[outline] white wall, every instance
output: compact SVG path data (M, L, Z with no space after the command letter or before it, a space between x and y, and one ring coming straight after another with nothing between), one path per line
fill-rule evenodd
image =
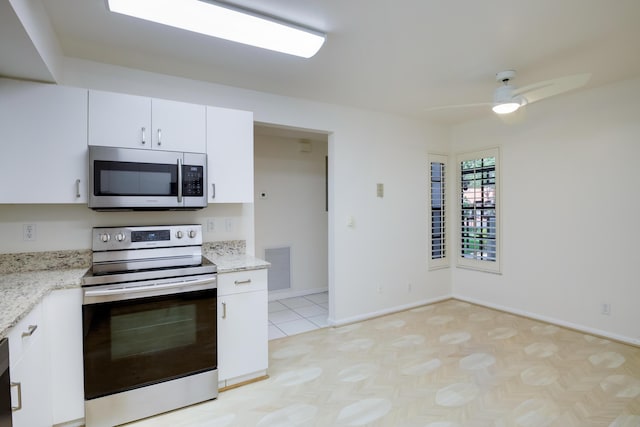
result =
M211 204L206 208L198 211L172 212L94 212L85 205L8 205L0 204L0 253L34 252L64 250L91 249L91 228L99 226L152 225L187 223L203 224L204 241L247 240L247 253L254 253L253 210L253 204ZM36 225L36 241L23 241L23 225L28 223ZM214 221L215 231L207 232L207 222L210 220ZM226 231L226 221L231 220L232 230Z
M325 160L327 153L327 141L308 141L312 150L308 152L301 151L298 139L256 134L254 148L255 227L256 255L263 258L267 248L291 247L291 288L269 293L269 298L282 298L326 291L328 287L328 214L325 209ZM267 198L258 197L263 192L267 194Z
M330 322L341 323L444 297L450 293L449 271L427 272L426 261L427 254L426 229L427 208L426 191L426 152L431 151L447 151L447 131L443 128L423 124L418 121L389 115L291 98L73 59L66 59L61 84L159 97L253 111L255 120L259 122L323 131L331 134L329 140L330 177L329 182L329 262ZM377 198L375 191L377 182L384 183L386 192L384 199ZM348 228L345 221L349 215L355 217L355 228ZM412 292L407 291L408 283L412 283Z
M637 276L638 272L640 229L638 222L640 211L640 78L592 90L545 100L527 107L526 116L521 123L508 125L494 118L454 127L452 131L452 153L499 145L501 150L502 164L502 237L503 275L497 275L458 269L453 270L453 292L455 296L640 344L640 288ZM600 314L603 302L611 305L611 315Z

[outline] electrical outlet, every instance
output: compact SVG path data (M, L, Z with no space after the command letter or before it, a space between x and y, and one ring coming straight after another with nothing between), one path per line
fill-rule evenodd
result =
M36 224L23 224L23 241L36 241L37 239L37 229Z
M611 305L608 303L602 303L601 308L601 314L604 315L610 315L611 313Z
M225 231L228 232L232 232L234 227L234 223L233 218L225 218Z
M206 221L207 232L214 232L215 230L215 219L213 218L208 218Z
M380 294L382 293L382 286L380 285L378 285L377 289L377 293Z
M407 288L407 292L410 293L412 292L412 285L413 284L409 283Z

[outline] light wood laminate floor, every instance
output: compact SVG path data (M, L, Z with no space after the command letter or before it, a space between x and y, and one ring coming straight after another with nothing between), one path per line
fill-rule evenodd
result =
M218 399L134 423L129 427L324 426L375 426L430 427L483 426L499 427L640 426L640 349L532 320L454 300L451 300L338 328L326 328L270 341L270 379L221 393Z

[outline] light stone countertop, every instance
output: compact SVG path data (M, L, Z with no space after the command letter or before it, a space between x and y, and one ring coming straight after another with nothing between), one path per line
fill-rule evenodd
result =
M53 290L59 289L76 288L81 286L82 278L88 268L67 269L23 272L0 275L0 339L6 337L10 328L14 326Z
M10 254L0 255L0 339L5 338L10 328L14 326L52 291L60 289L77 288L82 285L82 278L89 267L80 267L90 261L90 254L87 259L87 251L61 251L46 253ZM268 268L270 264L263 260L244 253L244 242L227 245L225 241L223 246L210 244L204 246L204 254L207 258L218 266L218 273L224 273ZM52 259L58 261L62 259L66 260L59 268L55 268Z

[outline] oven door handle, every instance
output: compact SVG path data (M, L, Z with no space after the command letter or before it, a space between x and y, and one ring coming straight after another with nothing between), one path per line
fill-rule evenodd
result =
M102 302L123 300L130 299L143 298L202 290L213 289L217 289L217 277L204 278L192 280L158 284L156 283L127 288L95 289L86 289L84 292L84 299L83 304L89 304Z

